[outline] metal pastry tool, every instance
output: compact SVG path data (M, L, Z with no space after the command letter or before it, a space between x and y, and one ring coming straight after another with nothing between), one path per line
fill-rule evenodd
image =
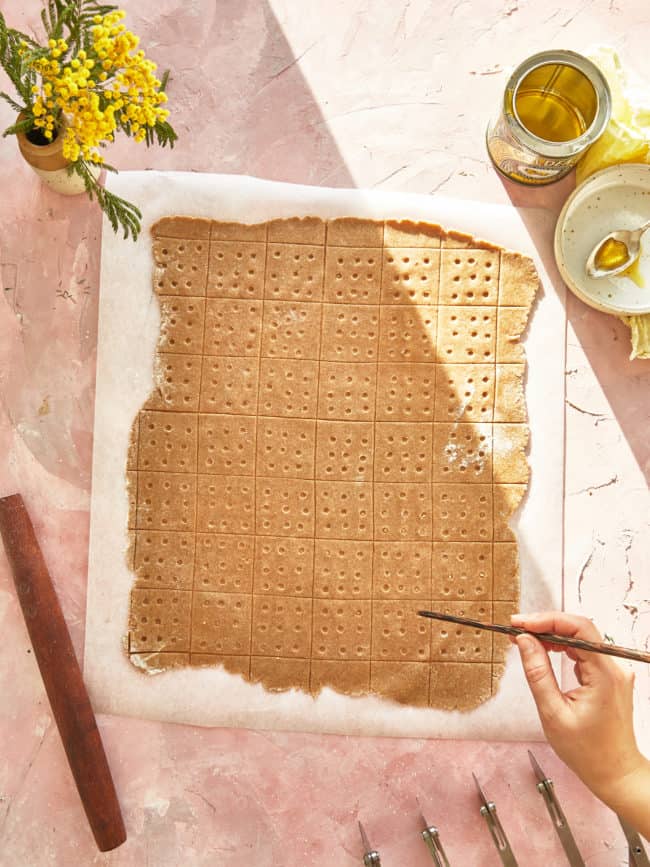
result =
M629 863L630 867L650 867L650 861L644 847L638 832L618 816L621 825L625 834L629 848Z
M614 644L594 642L543 632L531 632L522 628L498 624L493 624L433 611L421 610L417 612L419 616L450 622L460 625L515 636L523 634L531 634L541 641L554 644L642 662L650 663L650 653L622 647Z
M555 793L552 780L544 773L532 752L528 750L529 758L537 779L537 788L544 799L547 809L571 867L585 867L584 861L578 849L567 821Z
M365 867L381 867L381 863L380 856L377 850L373 849L369 841L363 826L359 820L358 824L364 850L364 856L363 860Z
M495 803L487 798L478 781L475 774L472 773L473 778L478 792L481 803L480 812L485 819L494 842L504 867L518 867L518 863L513 853L504 830L498 817Z
M438 829L426 820L420 808L420 817L423 824L422 837L432 857L434 864L438 867L450 867L450 865L441 843ZM418 807L420 805L418 799Z

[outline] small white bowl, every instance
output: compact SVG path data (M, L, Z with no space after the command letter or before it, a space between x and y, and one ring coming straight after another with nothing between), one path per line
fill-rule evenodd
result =
M592 175L573 191L565 203L556 225L554 245L555 258L562 277L570 290L585 303L599 310L616 315L650 313L650 229L641 242L641 254L637 269L644 286L640 286L628 276L593 278L585 273L585 262L593 247L610 232L617 229L635 229L650 219L650 164L628 163L607 168Z

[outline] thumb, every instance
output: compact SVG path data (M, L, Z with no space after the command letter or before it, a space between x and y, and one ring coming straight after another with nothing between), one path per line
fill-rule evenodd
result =
M541 643L529 634L518 635L516 641L520 654L525 675L542 721L550 719L559 713L564 704L563 696L560 690L547 653Z

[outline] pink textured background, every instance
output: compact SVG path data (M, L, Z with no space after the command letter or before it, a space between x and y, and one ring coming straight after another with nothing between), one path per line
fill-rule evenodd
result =
M293 182L431 192L539 208L539 220L529 227L543 255L550 255L553 221L573 181L535 192L502 183L489 165L482 133L503 89L503 70L544 47L583 49L602 40L620 49L625 60L650 80L650 7L641 0L565 0L563 4L488 0L442 1L297 0L126 0L128 20L152 56L175 71L168 93L180 142L173 151L148 150L125 141L114 146L109 160L122 169L149 168L244 173ZM451 862L471 867L499 862L478 812L469 771L474 770L496 802L515 851L528 867L562 863L562 856L529 769L524 745L345 738L200 729L105 717L99 720L123 808L130 839L112 855L97 854L74 790L17 604L4 554L0 552L0 626L4 647L0 668L0 865L201 865L297 867L327 863L343 867L362 863L356 820L362 818L386 865L432 863L417 834L415 794L441 829ZM49 192L20 159L13 139L0 145L0 492L22 491L32 514L79 654L83 641L101 217L83 197L68 199ZM630 362L626 327L570 298L567 307L565 604L569 610L583 610L620 643L650 645L648 478L650 471L649 404L650 362ZM597 803L544 745L534 751L553 778L583 854L618 864L610 848L622 842L614 816ZM0 7L14 27L37 27L39 3L2 0ZM638 679L637 700L643 707L642 741L650 745L649 682L647 671ZM0 107L2 127L12 120L8 107Z

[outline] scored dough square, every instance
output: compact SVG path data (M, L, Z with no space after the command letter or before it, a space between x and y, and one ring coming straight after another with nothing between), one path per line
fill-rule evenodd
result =
M373 591L374 598L383 599L431 599L431 545L427 542L393 542L375 543L373 569L374 580Z
M257 539L255 546L254 581L254 592L258 594L268 593L274 595L305 596L312 597L313 590L314 539L283 537L266 537Z
M493 442L492 425L483 423L472 424L466 423L435 423L434 428L433 461L434 465L434 481L443 482L488 483L492 481L492 460Z
M246 301L216 298L206 300L205 328L203 349L204 355L239 356L259 356L259 351L262 320L262 301Z
M265 298L273 300L320 301L323 293L324 257L324 247L301 244L271 243L268 248L267 275Z
M440 305L496 305L498 300L499 270L499 258L493 251L473 250L442 250L441 266Z
M204 240L193 240L166 238L156 238L153 243L154 273L154 285L157 292L162 295L205 296L208 267L208 243Z
M370 362L376 360L379 336L379 307L369 305L323 304L322 335L323 346L321 356L324 361L358 362Z
M376 419L380 421L431 421L433 417L433 407L435 383L435 366L430 364L400 363L393 364L379 363L378 372Z
M430 423L408 422L377 422L375 426L375 456L374 475L375 481L394 482L431 482L432 428Z
M414 483L380 483L375 483L374 498L375 507L374 516L375 537L379 540L407 541L432 540L432 523L431 490L429 485Z
M160 297L161 319L159 347L163 352L195 355L202 353L205 315L205 299L199 298L183 298L171 296Z
M470 309L452 306L446 307L440 306L438 314L438 358L440 362L449 364L456 363L480 363L493 362L495 357L496 335L496 307L474 307Z
M345 481L372 481L374 428L372 422L357 422L350 424L344 422L318 420L317 425L316 479L324 481L332 480Z
M432 660L447 662L492 662L492 633L481 629L432 620L431 655ZM434 600L432 604L434 609L447 614L490 623L492 615L492 605L488 602L439 602Z
M405 705L467 711L497 692L508 645L489 635L417 618L419 608L434 608L488 620L506 619L519 600L519 559L514 527L528 481L524 351L520 343L538 282L531 260L467 235L422 221L295 217L254 224L166 216L153 226L153 287L162 315L151 393L133 421L127 452L128 543L125 558L134 575L127 647L140 669L215 666L275 693L293 689L316 696L324 687L355 696L371 692Z
M324 301L343 304L377 304L380 298L382 257L381 259L381 249L327 246L324 286Z
M380 313L379 355L380 361L427 362L436 361L437 308L430 306L382 305Z
M265 262L266 251L264 243L221 240L211 242L207 286L207 297L233 298L245 300L262 299L264 290Z
M144 411L140 415L138 459L138 470L178 472L197 472L197 428L196 415L189 413L175 413Z
M321 316L321 306L313 303L284 301L265 301L264 308L262 345L261 352L263 357L318 359L320 354Z
M342 599L370 599L372 594L373 542L345 540L339 539L333 540L315 539L314 574L314 597L320 597Z
M433 542L432 597L438 599L464 601L487 600L493 597L493 546L486 542Z
M154 374L154 389L145 405L145 409L158 410L197 412L199 405L202 359L200 355L184 355L160 352L157 356Z
M165 589L133 589L131 593L130 624L130 651L188 651L190 647L190 611L192 596L190 592Z
M436 541L491 541L493 533L493 494L491 485L481 484L435 484L433 486L433 503L434 537Z
M245 654L250 653L251 637L251 598L250 594L206 592L195 590L193 594L191 651L202 653Z
M439 251L431 248L411 248L405 249L389 248L384 251L384 261L382 273L382 283L381 300L383 304L433 305L438 303L440 256Z
M259 417L257 435L257 454L256 473L262 476L314 479L315 456L316 424L314 420L295 418L275 418ZM251 445L255 443L254 438Z
M400 600L384 600L372 602L372 658L384 661L409 661L426 662L430 661L431 643L431 620L417 616L417 609L422 606L418 601Z
M435 400L435 421L446 422L492 422L494 411L495 381L495 367L491 364L451 364L447 366L437 365Z
M320 380L318 396L318 417L322 419L337 419L347 421L374 421L377 381L377 364L358 363L351 368L350 364L323 361L320 365Z
M312 625L312 599L265 595L253 595L252 637L251 652L257 656L273 656L308 659L310 654Z
M255 411L258 391L258 360L250 357L229 357L223 358L204 356L201 379L200 412L213 413L240 414L249 415Z
M224 593L252 593L254 536L207 533L197 533L194 572L194 590L213 591Z
M259 391L258 412L262 415L288 417L304 417L315 418L318 397L319 365L316 361L297 361L286 359L272 359L262 358L260 362L259 377Z
M255 474L255 439L258 419L254 416L234 415L212 413L199 415L198 452L198 472L202 474L235 475L246 475L251 476Z
M197 477L191 474L150 472L138 471L137 476L137 510L136 525L138 529L155 529L171 531L194 531L197 493Z
M233 534L251 534L254 530L255 479L251 477L234 476L199 475L198 483L197 531L202 532Z
M314 538L314 481L279 478L257 477L255 488L256 514L255 519L255 530L258 535L309 537Z
M316 481L316 538L352 539L356 540L371 539L373 532L373 484L364 482L328 482Z
M313 620L312 654L315 659L339 659L362 660L370 658L371 631L371 602L367 600L339 600L319 599L314 601Z
M195 541L194 534L151 530L135 532L135 555L134 570L136 577L136 586L143 588L163 588L189 591L192 587Z

